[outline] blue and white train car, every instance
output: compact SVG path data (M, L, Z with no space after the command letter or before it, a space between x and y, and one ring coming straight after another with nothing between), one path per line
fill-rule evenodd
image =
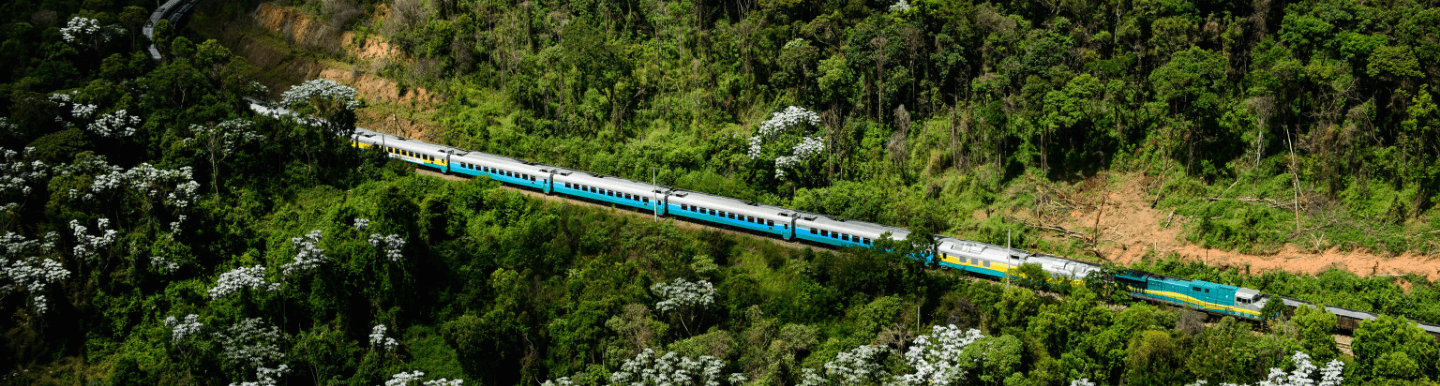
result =
M899 241L905 240L911 232L903 228L893 227L855 220L836 219L821 215L809 214L803 214L796 222L796 238L809 241L839 247L873 247L875 243L882 235L888 232L891 239ZM923 259L928 260L932 257L926 255Z
M496 155L480 152L473 152L461 150L450 150L447 172L475 177L486 177L493 180L550 193L552 189L550 174L558 168L547 165L527 162Z
M690 191L672 191L667 198L667 212L671 215L775 235L787 240L791 239L795 229L794 218L794 211L779 207Z
M422 141L406 139L365 129L356 129L356 136L351 145L366 150L376 150L384 152L390 157L432 168L444 172L449 172L449 153L454 150L444 146L437 145Z
M631 208L656 212L657 215L664 215L663 191L653 185L617 177L598 175L580 171L562 170L552 167L548 167L556 171L551 174L555 192L579 198L619 205Z

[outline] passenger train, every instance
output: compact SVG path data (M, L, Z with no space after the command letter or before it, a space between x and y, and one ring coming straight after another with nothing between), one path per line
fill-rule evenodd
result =
M887 234L893 241L905 240L911 232L906 229L853 220L841 219L725 197L590 173L484 153L453 148L357 128L350 145L364 150L385 152L390 157L452 174L487 178L523 188L653 212L658 216L670 216L757 232L788 240L795 240L835 247L875 247L875 241ZM1278 300L1290 308L1309 303L1294 299L1263 294L1256 290L1217 283L1164 276L1136 270L1129 270L1109 278L1135 297L1158 303L1203 310L1210 313L1258 321L1263 305ZM942 267L995 278L1005 278L1023 264L1036 264L1054 277L1077 285L1091 275L1101 275L1101 267L1091 263L978 242L941 236L935 239L935 250L919 257ZM176 24L199 0L169 0L153 12L143 31L153 42L153 27L162 17ZM1337 315L1338 325L1343 329L1356 329L1361 321L1376 318L1375 314L1325 305L1327 311ZM251 108L264 115L288 115L292 112L251 99ZM1440 340L1440 325L1418 323L1425 330ZM148 51L158 61L162 57L152 44Z
M669 216L745 230L778 238L839 248L850 247L870 248L885 235L896 241L905 240L911 232L906 229L853 220L842 219L720 196L531 162L481 152L462 150L358 128L351 145L366 150L384 152L390 157L451 174L486 178L548 194L567 196L650 212L658 216ZM1149 301L1259 321L1261 310L1267 302L1280 301L1291 308L1305 303L1294 299L1265 295L1256 290L1217 283L1164 276L1136 270L1130 270L1108 277L1132 295ZM1063 284L1080 284L1087 276L1100 274L1101 267L1096 264L990 244L948 237L936 237L934 251L915 258L930 261L943 268L956 269L994 278L1005 278L1021 265L1036 264ZM1336 307L1324 307L1330 312L1336 314L1342 327L1356 328L1360 320L1376 318L1373 314ZM1421 323L1421 327L1440 339L1440 326Z

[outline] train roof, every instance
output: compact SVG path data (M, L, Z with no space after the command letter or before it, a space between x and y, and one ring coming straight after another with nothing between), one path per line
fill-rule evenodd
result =
M911 232L907 229L883 225L857 220L838 219L822 215L810 213L799 213L800 220L828 230L839 230L872 238L876 238L889 231L893 240L905 240Z
M1062 274L1068 276L1079 278L1087 275L1091 272L1100 270L1100 266L1090 263L1044 254L1032 254L1023 261L1026 263L1035 263L1040 265L1044 270L1053 274Z
M1017 257L1025 255L1029 253L1020 249L1010 248L976 241L947 237L940 237L937 249L942 253L970 257L997 262L1013 260Z
M591 186L615 190L623 190L630 191L632 194L637 192L644 193L653 193L657 190L664 192L665 187L618 177L594 174L587 172L554 167L558 171L555 177L557 181L576 182Z
M718 209L754 216L763 216L771 218L780 217L792 217L799 212L786 208L727 197L687 190L677 190L672 193L670 200L675 203L681 203L700 206L705 208Z

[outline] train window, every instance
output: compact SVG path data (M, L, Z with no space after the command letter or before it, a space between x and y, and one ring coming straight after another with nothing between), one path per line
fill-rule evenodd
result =
M872 240L868 238L862 238L863 243L867 245L868 245L872 244Z
M1192 290L1195 291L1201 291L1201 288L1199 287L1192 287Z
M809 229L809 230L811 234L817 234L817 230L813 228Z
M773 220L765 220L767 224L767 226L771 226L772 227L775 225Z
M842 234L841 237L842 240L846 241L850 241L850 235L848 234Z
M988 261L984 261L983 263L983 267L989 268L990 266L990 262Z
M647 197L643 197L642 200L646 205L649 205L650 201L651 200Z
M1204 291L1205 293L1209 293L1210 291L1209 289L1205 289Z
M831 236L830 235L829 231L827 230L821 230L821 235L827 237Z
M688 211L689 209L689 208L688 204L683 204L682 202L681 209L684 210Z

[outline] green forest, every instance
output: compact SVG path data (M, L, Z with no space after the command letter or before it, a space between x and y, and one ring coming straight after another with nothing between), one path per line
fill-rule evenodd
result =
M157 3L137 0L15 0L0 7L0 385L653 385L1177 385L1181 384L1434 385L1440 382L1440 344L1412 321L1440 322L1440 285L1421 274L1364 276L1334 267L1315 276L1202 264L1159 249L1129 268L1221 283L1384 315L1340 336L1335 316L1309 307L1269 314L1259 323L1138 301L1104 280L1055 287L1044 280L992 281L909 260L906 247L834 250L793 246L617 209L542 199L485 179L455 180L416 173L415 166L351 147L344 137L373 103L334 81L286 80L285 69L252 66L231 29L243 30L261 2L205 0L183 22L154 25L161 60L150 59L142 30ZM391 42L404 56L378 65L337 48L294 44L294 55L348 65L444 96L429 114L437 143L647 181L688 189L993 243L1003 243L1114 265L1081 240L1056 239L996 213L1039 206L1038 189L1066 189L1108 175L1156 177L1152 206L1200 220L1183 225L1186 243L1259 254L1305 239L1308 248L1430 255L1440 243L1440 111L1431 97L1440 82L1440 5L1433 2L1036 1L1026 2L806 0L660 1L284 0L269 4L303 12L337 30ZM246 98L273 100L312 120L256 114Z

